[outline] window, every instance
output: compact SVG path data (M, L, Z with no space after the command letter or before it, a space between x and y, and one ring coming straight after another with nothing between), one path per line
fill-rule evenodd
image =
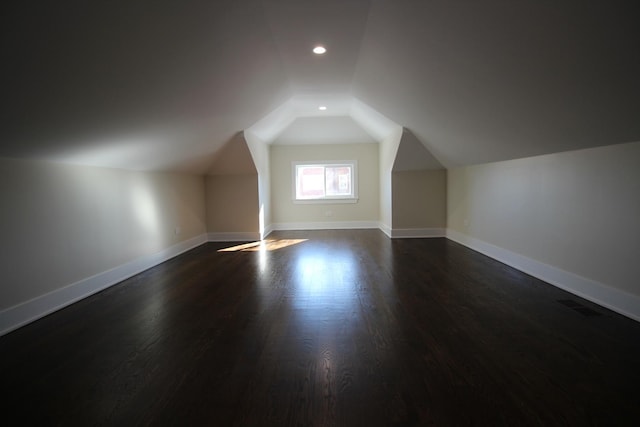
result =
M330 201L336 203L355 203L357 200L357 174L356 161L343 161L339 162L293 162L293 191L294 201L301 203L307 202Z

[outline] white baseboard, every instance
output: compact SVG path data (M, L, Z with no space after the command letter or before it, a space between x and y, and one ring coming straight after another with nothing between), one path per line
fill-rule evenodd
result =
M269 232L273 230L316 230L339 229L379 229L390 238L421 238L446 237L446 229L442 228L426 228L404 229L393 229L386 225L380 222L370 221L344 221L340 222L311 222L289 223L273 223Z
M5 334L100 291L196 247L206 243L207 237L203 234L172 246L157 253L141 257L133 261L84 279L64 287L4 310L0 312L0 336Z
M392 238L423 238L446 237L446 230L443 228L427 228L405 229L399 229L395 228L391 229L390 236Z
M268 236L273 232L273 227L270 223L269 225L265 226L263 233L263 239L267 237Z
M259 232L208 232L208 242L240 242L257 241L261 240Z
M4 310L0 312L0 336L5 334L122 281L209 241L256 241L260 239L259 233L210 233L181 242L162 251L141 258L79 281L57 290ZM518 254L450 229L446 229L446 237L452 240L562 289L640 322L640 297L628 293ZM392 230L380 222L352 222L288 223L271 224L265 231L265 237L273 230L367 229L378 228L391 238L406 237L440 237L445 234L443 229L401 229Z
M391 228L387 225L381 222L378 224L378 228L386 235L390 238L392 237L392 232Z
M284 223L276 223L272 224L272 230L320 230L343 229L375 229L379 228L379 223L376 221L336 221L334 222L306 222Z
M448 228L445 233L447 238L461 244L548 283L635 320L640 322L640 297L612 287L608 285L586 278L496 246Z

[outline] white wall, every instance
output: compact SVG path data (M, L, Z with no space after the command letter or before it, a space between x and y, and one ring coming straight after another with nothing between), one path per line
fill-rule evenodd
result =
M447 211L448 236L513 264L520 264L523 270L621 312L640 320L640 216L640 142L636 142L460 168L448 171Z
M0 289L0 331L11 329L16 322L21 323L98 290L165 258L204 242L206 238L204 194L204 178L197 175L131 172L123 170L7 159L0 159L0 195L2 202L0 213L0 267L2 282Z
M304 224L308 227L324 223L342 227L350 225L354 227L367 226L377 227L379 216L378 144L356 144L284 145L274 145L270 146L271 175L272 219L278 228ZM358 203L328 203L298 204L293 202L292 161L329 161L332 160L356 160L358 172Z
M392 207L393 203L392 194L392 169L396 158L396 154L399 146L403 131L401 127L398 127L379 144L379 194L380 226L383 232L390 236L392 227Z
M244 131L244 136L258 174L259 226L261 237L268 235L271 230L272 224L271 191L271 177L270 152L267 144L258 137L255 133L248 131Z

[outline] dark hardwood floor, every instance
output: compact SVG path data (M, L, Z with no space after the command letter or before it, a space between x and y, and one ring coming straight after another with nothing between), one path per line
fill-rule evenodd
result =
M249 425L262 426L543 425L640 425L640 324L519 272L446 239L390 239L375 230L274 232L265 248L247 246L242 250L218 251L236 244L207 244L0 338L3 425Z

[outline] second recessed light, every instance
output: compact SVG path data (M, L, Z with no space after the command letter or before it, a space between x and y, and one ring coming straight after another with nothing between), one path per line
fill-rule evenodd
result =
M326 48L324 46L320 46L320 45L313 48L313 53L318 54L316 55L321 55L325 53L326 52Z
M328 110L327 109L327 107L325 106L319 106L318 109L322 111Z

